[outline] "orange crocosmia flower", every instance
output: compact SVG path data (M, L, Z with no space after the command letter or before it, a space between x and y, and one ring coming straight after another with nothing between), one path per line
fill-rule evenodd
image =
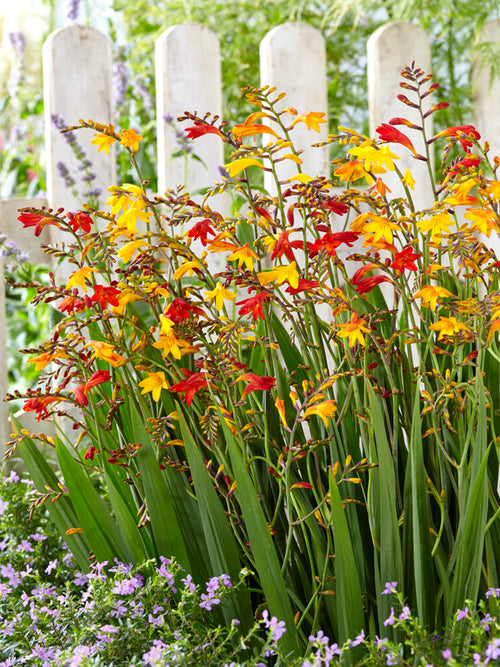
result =
M378 191L381 196L385 196L388 192L391 193L392 191L383 181L381 178L377 178L374 186L373 187Z
M116 353L112 344L101 341L91 340L84 346L93 349L94 353L92 360L96 358L107 362L113 367L118 367L127 362L126 358Z
M435 323L431 324L429 328L432 330L438 331L438 340L442 340L446 336L452 336L460 331L471 332L466 325L458 321L457 321L455 317L447 317L441 316L439 321Z
M327 400L320 403L317 403L307 408L304 413L303 418L305 419L311 415L318 415L323 421L326 428L329 424L329 418L332 418L338 408L333 400Z
M463 216L474 223L471 228L471 231L476 231L490 238L492 230L498 232L499 230L497 219L497 215L492 209L483 209L476 208L472 209L467 209Z
M262 124L255 123L255 121L268 116L265 112L255 112L246 119L243 124L236 125L231 131L234 136L238 139L247 136L254 136L260 134L270 134L279 139L279 135L271 128Z
M244 381L248 383L243 392L242 397L243 400L249 393L256 391L268 391L275 386L276 382L275 378L267 376L259 376L253 373L244 373L235 381L237 382Z
M40 421L41 418L45 418L49 416L47 409L47 406L53 403L62 401L67 400L63 397L59 396L41 396L35 397L26 400L23 406L23 411L29 412L32 411L36 412L37 416L37 421Z
M334 171L334 175L341 180L348 182L359 180L367 175L367 173L361 161L357 160L351 160L337 167Z
M120 142L123 146L131 149L135 154L139 149L139 142L143 140L143 137L139 136L134 129L124 129L121 133L122 138Z
M94 372L87 382L83 386L83 390L85 395L94 387L110 380L110 374L108 370L99 370Z
M500 329L500 318L496 318L491 322L490 327L488 332L487 341L488 343L492 341L496 332Z
M119 301L117 297L121 291L111 286L94 285L94 293L91 299L92 303L98 302L103 310L105 310L108 304L114 307L118 307L120 305Z
M310 112L299 115L295 117L291 124L292 127L300 122L304 122L308 130L312 129L319 133L321 131L320 124L322 123L326 123L325 114L324 112Z
M86 233L90 232L92 227L93 221L91 217L87 214L79 210L76 214L68 213L68 219L74 233L81 229Z
M35 370L38 371L42 370L53 360L62 356L57 353L50 353L44 352L44 353L32 359L28 360L28 364L29 363L35 364ZM65 354L63 358L67 358Z
M279 397L277 397L275 402L275 406L278 411L281 420L286 429L288 429L288 425L286 420L285 409L285 405L284 400Z
M454 184L452 189L453 193L445 198L442 203L446 206L451 206L468 205L475 206L479 205L479 201L478 197L468 195L469 191L476 185L476 181L472 178L470 178L465 181L460 183Z
M443 287L439 286L426 285L413 296L422 299L422 306L428 306L434 312L437 306L437 300L443 298L454 298L453 294Z
M410 139L399 130L391 125L384 123L376 128L376 132L378 133L381 140L382 141L390 143L398 143L408 148L412 152L414 156L418 155Z
M353 311L350 321L346 323L335 324L342 329L336 334L340 337L348 337L349 348L353 346L358 342L364 346L365 344L363 333L369 333L370 329L366 326L367 322L362 318L358 317L357 313Z
M94 139L92 139L91 144L98 146L98 152L104 151L109 155L110 146L117 141L117 137L114 131L114 125L110 124L106 127L107 133L100 133L94 134Z
M290 286L286 288L285 292L292 295L300 293L300 292L317 288L320 286L319 282L315 280L308 280L299 278L298 284L296 288Z
M242 268L243 263L249 271L253 271L253 261L254 259L258 260L259 258L255 252L251 250L247 242L245 245L239 248L235 249L233 253L227 257L227 261L238 261L238 268Z

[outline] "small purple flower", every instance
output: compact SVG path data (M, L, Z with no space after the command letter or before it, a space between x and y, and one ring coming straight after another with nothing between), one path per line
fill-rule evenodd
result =
M220 603L220 599L214 597L209 594L210 595L202 594L201 595L202 602L199 603L199 607L202 608L206 609L207 611L211 611L212 607L212 606L217 605Z
M52 560L51 560L45 570L45 573L50 574L51 572L57 568L58 560L56 559Z
M384 622L384 626L386 626L390 625L390 626L394 625L394 624L396 620L394 613L394 609L395 608L391 607L391 611L390 615Z
M458 610L457 614L456 621L459 621L468 616L469 612L469 611L468 607L465 607L464 610Z
M409 607L408 606L404 606L402 609L402 613L399 616L399 620L406 620L411 616L411 612Z
M350 645L351 647L355 647L361 644L363 641L365 637L365 634L363 629L362 629L359 635L352 641Z
M18 547L21 551L30 552L34 552L34 548L29 540L23 539L19 545Z
M9 505L9 502L7 501L2 501L0 498L0 516L3 516L7 510Z
M316 636L312 635L311 634L308 638L309 642L319 644L319 645L328 644L329 640L329 637L325 635L323 631L321 629L317 634Z
M79 571L76 575L74 581L73 579L73 584L77 586L82 586L86 585L89 581L86 575L80 572Z
M41 533L37 533L39 532L31 534L30 535L29 537L36 542L40 542L46 540L47 538L47 536Z
M262 619L264 623L266 629L271 630L271 640L274 642L278 641L286 632L286 625L284 621L280 621L273 615L269 620L269 612L266 608L262 615Z
M396 580L392 582L387 582L385 585L385 589L380 593L383 594L389 594L396 593L397 584Z
M487 613L484 617L480 622L481 627L487 632L490 630L490 624L493 620L493 619L490 613Z
M497 660L500 658L500 638L494 638L490 644L487 647L485 651L485 655L487 659L487 662Z
M442 651L442 655L445 660L448 660L452 658L452 652L450 649L446 649Z
M195 592L196 588L195 584L192 581L192 577L189 573L185 578L181 579L181 581L184 585L187 590L191 593Z
M485 597L488 598L491 596L496 597L500 597L500 588L489 588L487 592L485 593Z
M9 484L17 483L19 480L20 479L17 473L13 470L12 469L8 478L6 478L6 482L11 483Z
M136 575L129 579L125 579L121 581L116 581L112 591L114 594L123 595L128 595L133 593L137 589L142 588L143 584L143 577Z
M144 664L153 667L155 667L162 658L164 649L168 649L168 645L160 640L154 640L153 645L148 652L144 653L142 657Z

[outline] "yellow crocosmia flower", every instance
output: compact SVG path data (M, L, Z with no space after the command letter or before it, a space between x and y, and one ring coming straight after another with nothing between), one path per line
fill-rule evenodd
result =
M155 402L159 401L162 389L169 389L170 386L165 377L165 373L161 371L159 372L148 372L148 377L137 385L143 388L141 394L152 393L152 397Z
M262 272L258 274L258 278L261 285L263 286L271 282L276 281L278 285L287 280L292 288L297 288L298 286L299 274L296 268L296 263L294 260L290 265L280 266L268 271Z
M297 155L291 154L285 154L280 157L280 160L284 160L287 159L292 161L296 163L297 164L302 164L303 162L301 158Z
M280 416L280 418L284 426L288 429L288 425L286 420L285 411L285 405L284 400L278 397L277 397L275 402L275 406L277 409Z
M415 294L415 298L419 298L422 299L422 306L430 307L433 312L436 310L437 304L437 300L443 298L454 298L453 294L443 287L439 286L426 285Z
M112 186L108 187L108 191L112 193L106 202L106 204L112 206L111 211L114 216L117 213L122 209L125 211L132 206L133 206L141 210L145 208L147 201L146 195L142 188L136 185L126 183L121 186Z
M249 271L253 271L253 259L259 260L258 256L255 252L251 250L248 243L234 251L234 252L226 258L229 261L238 260L238 268L242 268L243 263Z
M356 146L349 149L348 152L359 160L364 161L364 167L367 171L372 170L373 165L380 167L385 167L391 171L395 171L393 160L400 159L400 157L391 152L388 146L375 147L370 140L362 142L361 146Z
M129 147L135 154L139 149L139 142L143 140L143 137L139 136L134 129L124 129L121 133L122 138L120 142L124 147Z
M317 403L307 408L303 415L304 419L311 415L316 415L320 417L323 421L327 428L329 424L329 418L333 417L338 408L333 400L328 400L320 403Z
M349 347L353 347L357 342L364 346L365 344L363 333L369 333L370 329L366 326L367 322L363 318L359 318L357 313L353 311L350 321L346 323L336 324L341 330L336 334L342 338L347 336Z
M441 240L441 234L443 233L447 234L449 229L453 224L453 220L449 213L439 213L426 220L418 221L417 225L422 232L431 232L432 241L436 243Z
M128 229L132 229L135 228L137 220L140 220L144 222L149 223L149 219L153 212L144 210L134 205L132 205L118 217L116 221L119 228L124 227Z
M471 228L471 231L476 231L487 236L489 239L492 231L499 231L497 219L497 215L492 209L484 209L477 208L473 209L467 209L463 216L474 223Z
M433 324L431 324L429 328L432 330L438 331L438 340L442 340L443 337L448 336L452 336L460 331L464 331L468 332L470 331L466 325L458 321L457 321L455 317L447 317L441 316L439 321Z
M86 279L90 273L97 271L97 269L90 267L82 267L70 275L68 282L65 289L71 289L74 287L81 287L86 293L87 291Z
M124 263L129 263L135 253L139 248L146 247L150 247L150 244L140 238L139 240L129 242L124 245L118 250L117 254Z
M413 177L410 170L407 167L404 172L404 175L402 180L403 184L407 185L411 190L414 190L416 182Z
M236 297L236 294L225 289L221 283L217 281L216 287L212 290L208 292L205 292L204 300L215 300L216 308L219 312L223 309L224 305L224 299L234 301Z
M308 129L312 129L319 133L321 131L320 124L322 123L326 123L325 114L324 112L311 112L313 111L307 113L296 116L292 122L291 127L295 126L298 122L304 122Z
M85 346L93 349L94 353L92 360L96 358L105 361L114 367L118 367L127 362L127 359L114 351L114 345L102 341L90 340Z
M185 262L180 266L178 268L175 272L173 277L176 281L187 273L188 276L192 276L196 270L201 270L202 268L199 262L194 260Z
M141 296L130 290L122 290L118 296L119 305L114 307L112 309L115 314L123 315L126 305L133 302L140 300L145 300Z
M303 184L305 184L315 179L312 177L304 173L300 173L293 176L288 179L289 181L294 180L296 180Z
M365 223L362 234L373 234L372 243L376 244L378 240L382 238L392 244L393 236L392 231L399 229L398 225L394 224L386 218L372 214L370 214L369 222Z
M254 158L250 157L237 159L223 166L228 172L231 178L235 177L248 167L254 166L258 166L259 168L263 168L262 163L258 160Z
M116 142L116 137L107 134L99 133L98 134L94 134L94 138L91 140L91 144L98 146L98 152L105 151L108 155L111 145ZM114 133L114 126L109 124L108 128L110 132Z

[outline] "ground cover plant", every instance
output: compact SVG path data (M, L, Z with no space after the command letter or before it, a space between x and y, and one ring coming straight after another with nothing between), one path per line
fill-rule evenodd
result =
M222 574L237 582L243 567L250 573L221 610L227 628L236 617L243 633L250 632L256 617L265 612L286 628L277 645L288 661L303 656L312 637L323 631L339 647L360 637L343 662L359 663L375 635L401 646L400 660L407 659L413 646L404 647L398 627L411 617L403 608L397 619L385 583L397 582L404 608L412 609L425 631L442 638L457 609L472 608L498 583L498 396L499 262L490 243L498 231L498 163L473 126L458 126L428 137L427 119L445 105L431 101L437 85L413 64L402 71L403 103L420 110L421 124L397 117L378 127L376 140L346 128L328 138L346 151L330 177L304 174L292 140L294 126L304 122L313 132L325 119L314 111L276 108L283 96L268 88L245 91L254 112L236 126L190 114L189 139L216 134L232 151L225 177L200 201L179 188L154 196L147 192L138 169L137 182L110 187L109 212L86 207L77 212L24 209L18 219L37 234L48 224L61 231L61 243L46 251L75 268L66 283L39 287L35 302L53 303L61 319L31 360L42 373L36 387L11 395L42 420L55 416L66 421L54 440L17 429L8 453L20 455L82 571L88 571L90 551L99 562L135 563L172 556L198 585ZM119 142L135 167L142 138L136 131L80 121L100 151ZM413 199L413 175L398 170L394 144L428 166L435 202L424 209ZM218 212L214 195L231 192L247 206L232 214ZM247 173L254 168L273 176L272 193L252 188ZM469 645L470 629L453 636L443 650L462 656ZM443 180L435 182L430 154L431 145L443 146ZM391 199L383 176L396 172L405 195ZM52 472L39 446L54 448L62 475ZM423 155L400 127L419 130L424 140ZM280 162L295 164L297 172L292 178L280 177Z

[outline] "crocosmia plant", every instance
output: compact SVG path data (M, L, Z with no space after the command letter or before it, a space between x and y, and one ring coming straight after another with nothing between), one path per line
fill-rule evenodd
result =
M473 126L452 127L433 137L426 124L445 103L431 102L438 85L414 65L404 68L402 104L420 110L421 124L399 117L380 125L375 139L344 128L327 140L343 146L344 158L335 162L332 175L303 174L292 134L298 123L318 131L324 115L279 106L283 96L268 88L246 90L248 101L256 110L239 126L187 113L189 139L212 133L228 145L225 176L201 199L178 188L153 197L141 180L110 188L107 211L22 210L18 220L37 234L46 224L60 230L62 242L46 251L71 267L68 279L40 289L36 301L52 303L58 317L49 339L30 359L41 373L37 386L24 393L24 411L34 411L41 422L53 416L60 429L55 439L23 432L19 425L9 450L22 456L56 523L83 569L91 553L99 561L135 562L171 556L200 583L225 573L236 582L243 567L252 573L221 612L228 624L237 617L246 628L266 609L288 629L278 640L283 652L299 654L319 628L340 644L361 634L396 639L385 583L393 581L425 627L439 633L456 610L497 584L500 564L499 483L500 387L500 262L492 247L499 234L500 165ZM141 138L137 132L82 121L79 126L93 129L99 151L119 142L134 164ZM435 202L425 209L415 201L412 170L399 171L398 158L404 153L427 166ZM255 186L255 169L273 177L270 194ZM219 212L220 193L233 193L236 213ZM384 179L398 175L405 196L393 198ZM441 177L434 177L431 150L443 150ZM55 448L60 474L49 468L43 448ZM422 132L425 150L417 151L407 129ZM284 179L279 177L281 162L293 164L297 175Z

